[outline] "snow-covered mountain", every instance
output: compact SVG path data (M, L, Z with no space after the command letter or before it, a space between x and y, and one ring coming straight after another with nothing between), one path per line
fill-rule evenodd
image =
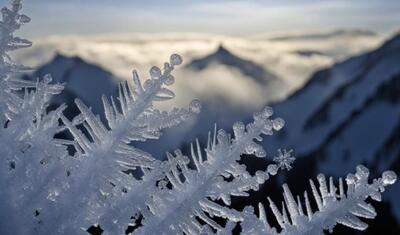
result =
M341 123L349 118L353 112L362 108L364 103L375 93L381 84L388 81L395 75L400 72L400 68L398 64L400 60L399 44L400 38L397 36L385 43L378 49L369 53L354 57L337 64L330 68L319 71L306 83L304 87L296 92L285 101L274 105L277 113L286 119L288 132L282 139L283 143L296 148L297 152L308 153L320 145L329 134L334 129ZM307 138L297 139L300 135Z
M54 82L65 83L65 88L63 92L55 98L54 102L55 104L66 103L70 112L74 112L74 99L78 98L82 100L91 107L95 113L100 114L104 113L102 105L100 101L102 93L108 96L115 95L118 88L118 82L111 73L98 66L88 63L78 57L67 57L61 54L57 54L50 62L38 68L30 78L41 78L47 74L51 74Z
M285 131L278 137L267 143L271 150L279 146L294 149L298 157L309 158L308 165L296 169L304 172L304 167L308 167L308 172L322 172L335 176L342 176L353 169L358 164L364 164L373 169L373 174L384 169L391 169L400 172L400 54L400 35L397 35L375 50L346 60L331 67L315 73L305 86L297 91L285 101L274 104L275 113L286 120ZM397 218L400 222L400 200L393 198L400 193L400 185L396 184L386 195Z
M203 70L213 64L220 64L228 66L239 70L243 75L251 77L256 81L262 85L266 85L267 83L278 79L275 75L265 69L263 66L259 65L252 61L244 59L234 54L227 49L222 45L220 45L215 52L212 53L201 58L193 59L190 63L186 65L186 68L190 68L196 70Z

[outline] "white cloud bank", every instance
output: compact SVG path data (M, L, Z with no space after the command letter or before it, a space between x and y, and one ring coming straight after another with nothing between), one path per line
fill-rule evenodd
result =
M294 37L288 40L272 40L271 36L243 37L238 37L210 34L178 33L165 33L161 34L133 34L105 36L54 36L36 40L33 47L28 49L17 51L14 56L20 62L35 67L50 61L57 52L70 56L78 56L91 63L99 65L122 79L130 79L132 69L136 68L143 77L147 77L147 71L153 65L162 65L164 61L168 60L170 54L177 53L182 55L186 64L194 58L201 57L213 52L221 44L237 56L253 61L279 77L285 85L284 87L261 87L250 78L243 75L238 71L219 65L215 65L200 73L181 68L175 72L177 84L172 88L178 93L174 104L187 105L192 98L209 99L220 97L235 105L240 105L244 107L257 108L269 101L282 98L302 85L311 74L316 70L330 65L336 61L361 52L374 48L382 42L382 38L375 35L366 35L354 33L332 35L320 38ZM299 54L299 50L312 53L307 56Z

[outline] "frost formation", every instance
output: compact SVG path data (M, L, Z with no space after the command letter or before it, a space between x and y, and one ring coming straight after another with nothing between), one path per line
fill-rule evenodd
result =
M0 166L0 234L86 234L86 228L99 224L106 234L169 234L231 234L235 226L239 226L242 234L323 234L324 229L331 231L337 223L359 230L365 230L368 226L357 217L374 218L376 213L373 207L364 200L369 197L379 201L384 188L396 181L396 174L391 171L384 172L381 178L368 182L368 170L362 166L358 166L355 174L349 174L346 178L347 191L340 178L338 192L333 180L329 177L329 188L324 175L318 175L319 191L310 179L313 197L318 207L317 212L312 211L308 194L304 192L304 199L293 196L287 185L283 184L284 202L281 209L269 199L272 212L279 225L279 230L270 226L264 206L260 204L257 216L250 205L241 212L230 207L232 196L243 197L249 196L249 190L258 190L264 182L281 170L291 170L294 159L290 151L280 150L271 164L265 166L266 171L258 171L252 176L240 162L244 154L265 159L266 152L260 143L263 137L283 128L284 122L281 118L272 119L273 111L269 106L254 115L254 121L247 124L238 122L233 125L233 135L215 128L204 147L196 140L187 154L179 150L166 154L166 160L161 160L134 146L135 142L160 138L163 129L178 125L200 112L201 104L196 99L186 108L161 111L154 107L154 103L172 99L175 95L168 87L174 83L173 69L182 63L182 58L175 53L162 68L152 67L149 72L150 78L141 83L137 73L133 71L132 84L120 83L118 98L101 96L107 120L105 124L80 100L74 101L80 113L70 121L63 113L65 105L49 110L49 103L52 97L62 92L64 84L53 84L50 74L34 82L19 79L19 74L28 71L27 67L16 63L7 55L10 51L31 46L31 41L14 36L14 32L31 19L20 12L21 0L13 0L10 8L1 9L2 19L0 23L0 106L2 127L0 133L1 146L0 151L2 162ZM55 138L59 133L69 133L73 138Z

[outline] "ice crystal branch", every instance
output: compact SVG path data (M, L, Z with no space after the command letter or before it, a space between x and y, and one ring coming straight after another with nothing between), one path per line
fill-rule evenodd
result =
M34 82L22 80L16 77L17 73L26 71L27 67L14 63L8 54L9 51L30 46L31 41L14 36L14 32L30 20L28 16L18 13L21 9L21 2L16 0L11 3L11 8L2 7L2 21L0 21L0 96L1 126L0 137L2 146L0 152L3 162L0 168L0 188L1 213L6 216L0 223L2 234L5 231L17 234L29 233L37 228L41 220L34 217L34 212L42 209L47 211L50 205L42 202L57 188L61 186L60 182L65 181L65 170L60 159L66 158L67 154L66 148L61 141L54 139L54 135L62 131L63 127L58 124L59 116L65 108L64 104L51 112L47 111L51 97L60 93L63 89L62 84L51 84L51 76L45 76L44 80ZM18 226L18 221L25 221L24 226Z
M323 234L324 230L332 231L336 224L341 224L357 230L364 230L369 226L357 217L372 219L376 217L376 212L373 206L365 201L368 197L377 201L381 201L381 193L385 191L386 186L394 184L397 178L396 174L392 171L387 171L383 173L381 178L374 179L372 183L368 183L369 171L366 167L359 165L355 174L349 174L346 178L347 191L345 189L343 179L339 178L339 193L331 176L328 184L325 175L319 174L317 178L319 185L319 191L315 186L314 182L310 180L312 194L318 208L317 212L312 211L308 193L304 191L304 202L302 203L299 195L295 198L287 185L283 185L284 195L284 202L280 211L278 207L272 200L268 198L270 207L282 231L280 232L270 226L267 220L264 208L260 203L259 210L259 216L257 219L252 213L248 213L251 208L246 209L243 213L245 214L245 219L242 223L243 234L286 234L284 235L294 234L298 235L305 234Z
M156 139L160 137L162 129L178 125L200 111L198 101L192 101L188 109L179 109L175 108L170 111L160 111L154 108L154 102L169 100L174 97L174 93L165 87L174 84L174 78L171 73L176 65L181 64L182 60L179 55L173 54L169 63L164 64L163 72L157 67L151 67L150 72L151 78L146 80L143 86L135 70L133 73L133 87L124 82L120 86L118 98L119 106L112 96L110 100L102 96L108 127L103 124L98 116L94 115L88 107L80 100L74 101L81 113L70 122L66 117L60 116L63 122L74 138L74 146L77 151L76 155L79 164L72 169L71 180L68 191L65 195L74 195L78 192L81 196L80 201L76 206L88 205L87 214L83 213L74 219L92 221L92 217L102 218L104 207L114 207L113 203L104 199L112 197L116 198L124 196L123 190L136 194L140 184L131 174L123 173L125 171L133 171L139 169L147 176L149 170L159 170L161 163L149 153L134 147L131 143L137 141L144 141L148 139ZM153 186L160 177L151 177ZM86 136L77 125L82 125L87 134ZM89 187L82 183L92 181ZM69 201L64 207L70 207ZM148 190L153 188L147 185Z
M27 68L21 65L16 64L10 57L7 52L18 49L23 48L29 47L33 44L29 40L14 36L14 32L20 28L23 25L31 21L28 16L19 13L22 7L21 0L13 0L10 8L4 7L1 10L2 17L2 21L0 21L0 36L1 34L0 43L0 73L3 76L11 72L18 72Z
M0 110L3 116L7 115L11 109L19 106L22 101L18 96L13 93L14 90L18 90L26 86L30 82L20 80L13 76L16 72L22 72L27 70L28 68L22 65L15 63L9 55L8 52L22 48L28 47L32 44L29 40L23 39L14 35L14 32L20 28L24 24L29 22L30 18L23 14L19 14L22 7L21 1L14 0L11 5L11 8L3 7L1 10L2 19L0 22L0 79L1 77L0 86L0 97L2 101L0 104ZM2 122L6 121L5 117L1 117ZM33 87L33 84L29 85Z
M266 107L263 112L254 114L254 122L245 125L239 122L234 124L234 139L222 129L214 133L214 138L210 139L204 155L197 140L196 147L191 146L191 158L195 168L191 169L188 165L191 161L179 151L175 151L175 156L167 153L170 169L166 174L166 179L172 186L172 190L164 188L152 193L152 199L147 203L152 215L143 220L143 226L138 229L138 234L154 234L162 231L166 234L173 234L182 231L188 234L200 234L204 229L200 221L219 231L225 229L211 218L217 216L232 221L237 222L242 220L240 213L228 207L231 203L231 196L248 196L248 190L258 190L260 185L277 173L278 166L274 164L267 165L267 171L257 171L253 177L248 173L245 166L238 163L243 154L252 154L256 157L266 157L266 152L257 142L262 140L261 135L272 135L274 129L278 130L282 128L283 120L279 118L272 120L268 119L272 114L272 108ZM221 200L225 205L218 204L214 200Z

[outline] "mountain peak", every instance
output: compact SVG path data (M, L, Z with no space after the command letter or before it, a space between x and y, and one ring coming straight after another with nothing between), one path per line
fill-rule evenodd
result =
M273 80L277 80L276 76L271 73L256 63L252 61L240 58L240 57L232 53L221 44L220 44L216 50L212 53L202 58L195 59L190 62L186 67L198 71L206 69L209 66L213 64L219 64L227 66L233 68L237 69L243 74L250 77L254 78L256 82L261 84L265 84Z
M225 55L234 56L231 52L224 47L223 44L220 44L218 48L215 52L214 54L221 55Z
M82 57L76 56L68 56L61 53L56 53L54 57L53 58L52 62L59 63L63 63L80 64L84 64L89 66L93 66L92 64L88 63L81 58Z

